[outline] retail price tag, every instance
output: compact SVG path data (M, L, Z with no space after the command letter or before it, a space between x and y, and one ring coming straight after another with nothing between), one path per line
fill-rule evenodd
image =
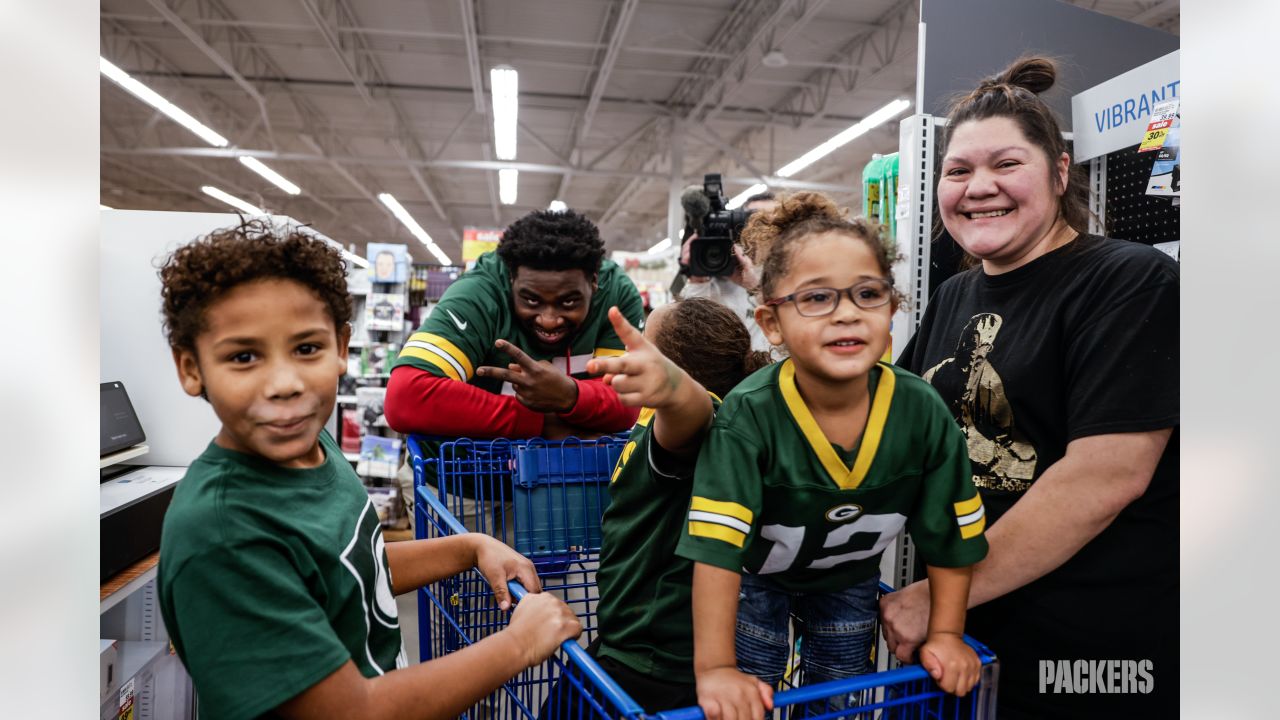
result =
M1174 98L1156 104L1152 109L1151 116L1138 151L1141 153L1160 149L1165 143L1169 130L1177 120L1178 114L1178 99Z
M132 678L119 689L119 709L117 715L117 720L135 720L135 683Z

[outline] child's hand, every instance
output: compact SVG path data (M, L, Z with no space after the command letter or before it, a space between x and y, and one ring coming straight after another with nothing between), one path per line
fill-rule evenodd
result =
M929 637L920 650L921 664L944 691L962 697L977 684L981 668L981 663L974 650L967 645L959 635L938 633Z
M471 533L475 546L475 566L484 577L492 589L495 600L503 611L512 606L506 581L517 580L531 593L541 593L540 580L535 568L530 560L495 538L481 533Z
M696 688L698 703L708 720L756 720L762 717L765 711L773 710L773 689L763 682L732 667L720 667L697 673Z
M617 334L626 348L626 354L618 357L591 359L587 365L587 371L593 374L604 374L606 384L611 384L624 405L659 408L676 398L676 390L689 379L687 374L667 358L621 315L615 305L609 309L608 316Z
M571 609L559 598L547 593L527 594L517 605L505 633L511 633L526 667L531 667L547 659L564 641L578 637L582 630L581 623Z

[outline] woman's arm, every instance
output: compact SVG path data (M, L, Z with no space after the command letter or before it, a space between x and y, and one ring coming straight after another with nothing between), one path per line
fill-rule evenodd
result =
M990 548L986 558L975 566L967 606L974 607L1020 588L1061 566L1113 522L1119 513L1146 491L1173 429L1168 428L1149 432L1105 434L1080 438L1068 444L1066 455L1051 466L1001 518L987 529L986 536ZM885 638L899 659L908 659L925 639L929 618L929 581L921 581L881 599Z

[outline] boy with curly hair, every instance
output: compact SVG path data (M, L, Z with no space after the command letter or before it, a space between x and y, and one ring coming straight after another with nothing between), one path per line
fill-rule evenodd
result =
M378 520L365 490L323 425L334 409L338 379L346 367L351 312L344 261L338 251L297 228L278 229L263 221L248 221L188 243L167 258L160 270L165 328L183 390L209 401L222 427L179 484L165 518L158 581L162 616L200 696L202 713L216 718L453 717L520 671L545 659L561 642L580 633L580 622L560 600L547 594L530 595L517 608L507 629L449 656L407 669L394 596L476 566L487 579L501 608L510 607L505 581L516 578L536 593L541 588L531 563L492 537L474 534L385 545Z

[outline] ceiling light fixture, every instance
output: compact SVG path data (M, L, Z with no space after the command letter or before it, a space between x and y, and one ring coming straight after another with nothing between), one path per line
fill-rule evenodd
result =
M499 160L515 160L517 152L518 72L509 66L499 66L491 69L490 76L494 127L495 151Z
M776 171L778 177L790 177L839 148L870 131L910 107L911 102L905 99L897 99L875 111L862 120L837 134Z
M100 57L100 72L137 97L152 106L200 137L208 143L217 147L224 147L228 145L228 140L152 90L104 58Z
M548 210L554 212L565 212L568 208L567 204L559 200L553 200L548 207Z
M518 178L519 174L518 170L507 168L498 171L499 177L499 193L500 201L505 205L512 205L516 203L518 190Z
M648 249L648 254L656 254L664 251L668 249L672 246L672 241L670 237L666 237Z
M452 265L451 260L439 247L425 230L391 194L384 192L379 194L378 198L411 233L414 237L424 244L427 248L442 265Z
M286 192L291 195L298 195L301 191L299 187L270 168L256 158L251 156L242 155L237 158L244 165Z
M763 184L754 184L729 200L726 204L726 209L736 209L746 202L748 198L756 194L764 192L769 188Z
M882 124L911 106L911 101L903 99L897 99L873 112L862 120L849 127L777 170L774 174L779 177L789 178L839 148ZM726 209L737 209L751 196L768 190L768 185L756 183L726 202Z
M206 185L201 187L201 191L227 204L240 210L244 213L250 215L268 215L266 211L227 193L215 187Z
M776 69L786 67L789 61L785 54L780 50L775 49L770 51L762 56L761 63L767 67Z

